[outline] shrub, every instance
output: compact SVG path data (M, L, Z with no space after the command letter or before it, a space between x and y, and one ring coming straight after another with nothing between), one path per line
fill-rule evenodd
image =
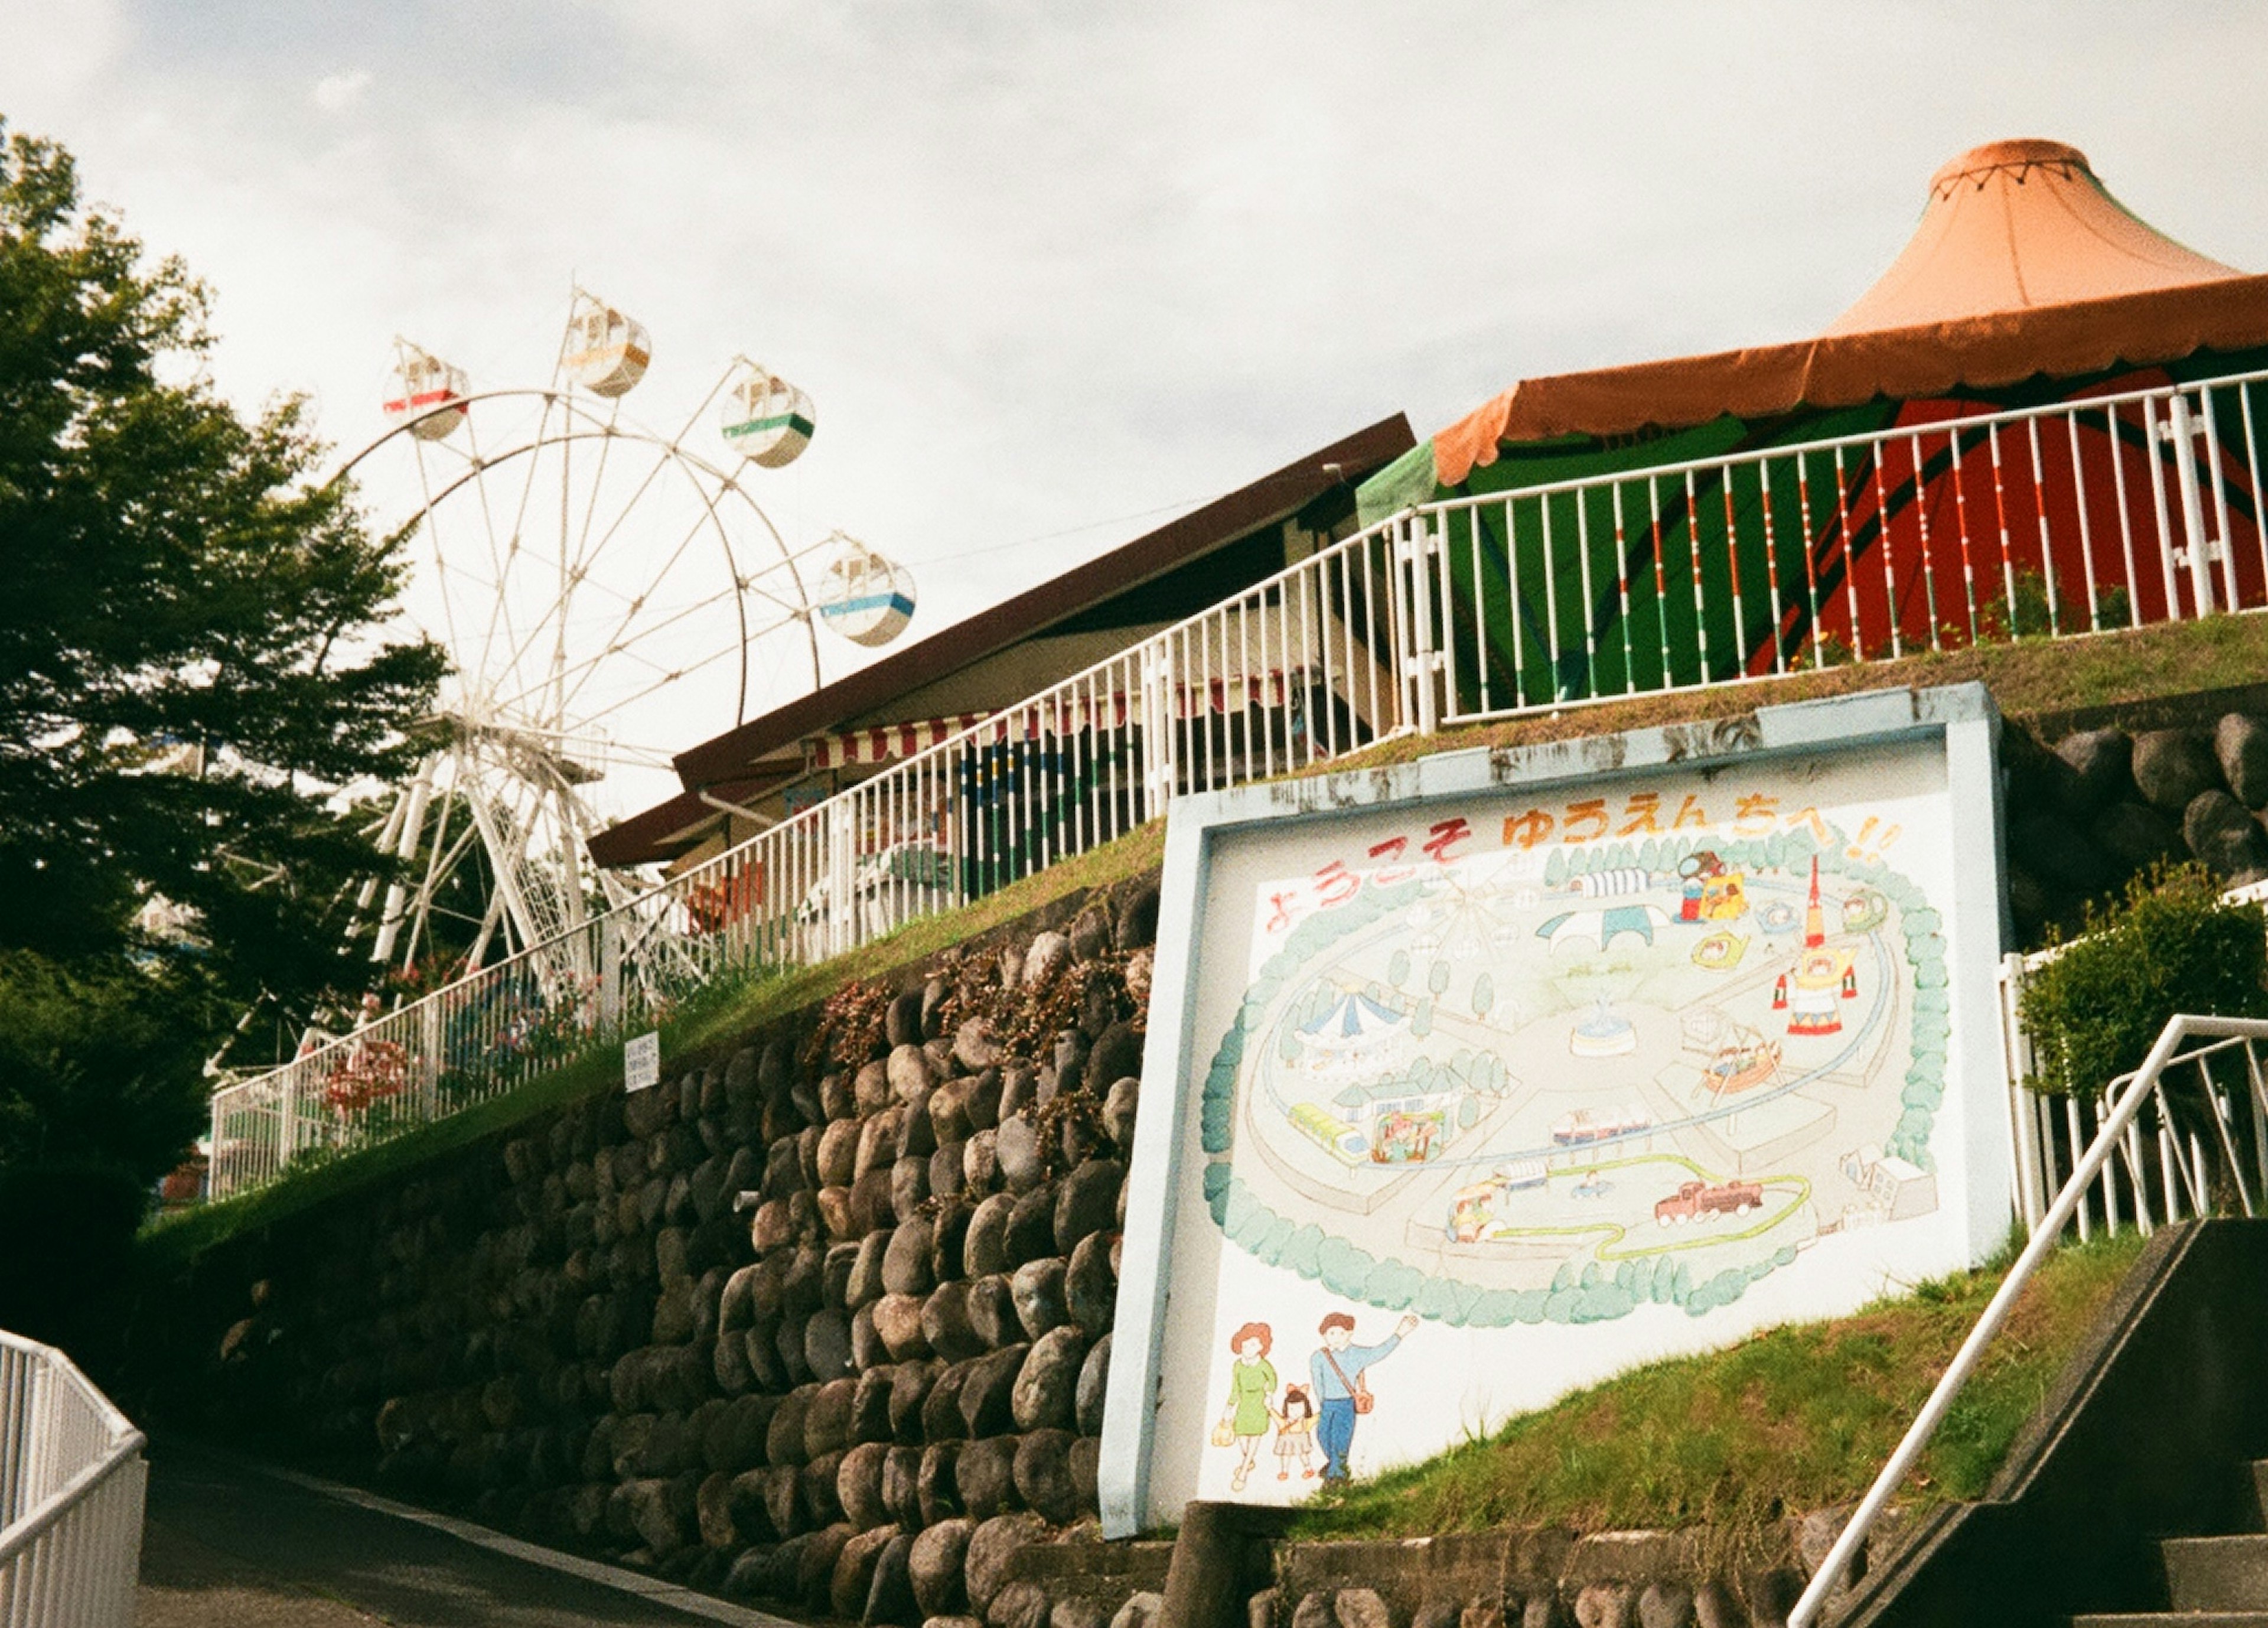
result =
M2169 1018L2177 1013L2268 1017L2268 933L2259 905L2223 903L2215 881L2201 866L2157 867L2129 882L2123 900L2105 910L2088 904L2082 932L2027 980L2018 1010L2035 1047L2034 1089L2051 1094L2092 1094L2139 1065Z

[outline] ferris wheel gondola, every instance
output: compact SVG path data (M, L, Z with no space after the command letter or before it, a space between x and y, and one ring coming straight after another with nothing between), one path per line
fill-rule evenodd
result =
M823 576L817 605L824 625L838 635L863 646L876 647L890 642L908 625L916 608L915 586L909 571L838 530L827 541L837 546Z
M738 364L741 372L726 391L721 414L720 430L727 448L739 456L769 469L781 468L793 461L807 446L815 431L815 408L807 394L787 380L744 358Z
M387 418L407 426L413 436L427 441L444 439L463 424L468 415L468 382L465 372L397 335L394 341L396 357L393 375L396 387L382 404Z
M643 379L652 357L652 340L644 326L587 291L576 289L561 358L562 368L572 380L594 394L612 400L625 394Z

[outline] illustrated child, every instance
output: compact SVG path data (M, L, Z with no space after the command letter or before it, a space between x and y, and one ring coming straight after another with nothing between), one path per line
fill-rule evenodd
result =
M1362 1378L1364 1369L1392 1354L1403 1339L1418 1326L1418 1317L1405 1315L1387 1339L1372 1346L1353 1346L1354 1319L1344 1313L1326 1314L1318 1328L1323 1344L1310 1359L1310 1376L1321 1407L1316 1433L1326 1459L1322 1477L1328 1482L1348 1479L1348 1464L1358 1413L1368 1411L1369 1394Z
M1275 1415L1278 1430L1276 1450L1279 1463L1278 1481L1289 1480L1294 1457L1300 1462L1301 1479L1313 1478L1317 1473L1313 1462L1314 1440L1316 1420L1315 1409L1307 1391L1295 1384L1285 1388L1281 1406Z
M1272 1332L1268 1323L1254 1322L1241 1326L1231 1337L1230 1347L1238 1359L1232 1365L1229 1402L1222 1420L1241 1455L1232 1480L1232 1491L1241 1492L1252 1470L1259 1442L1269 1429L1274 1415L1271 1401L1278 1383L1277 1373L1266 1359L1272 1345Z

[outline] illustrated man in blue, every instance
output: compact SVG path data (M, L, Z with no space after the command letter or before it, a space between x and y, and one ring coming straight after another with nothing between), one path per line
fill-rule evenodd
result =
M1358 1413L1370 1411L1370 1398L1363 1370L1393 1353L1403 1338L1418 1326L1418 1319L1411 1315L1401 1319L1391 1336L1376 1345L1357 1346L1351 1343L1356 1322L1351 1315L1336 1312L1325 1315L1318 1328L1323 1344L1310 1359L1310 1374L1321 1409L1316 1434L1327 1459L1323 1477L1327 1482L1348 1479L1348 1463Z

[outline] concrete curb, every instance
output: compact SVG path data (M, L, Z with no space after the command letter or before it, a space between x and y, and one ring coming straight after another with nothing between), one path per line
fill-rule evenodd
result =
M644 1574L531 1543L458 1518L405 1504L345 1484L201 1445L199 1449L241 1470L294 1485L328 1499L427 1527L481 1548L732 1628L806 1628L806 1624L715 1598Z

